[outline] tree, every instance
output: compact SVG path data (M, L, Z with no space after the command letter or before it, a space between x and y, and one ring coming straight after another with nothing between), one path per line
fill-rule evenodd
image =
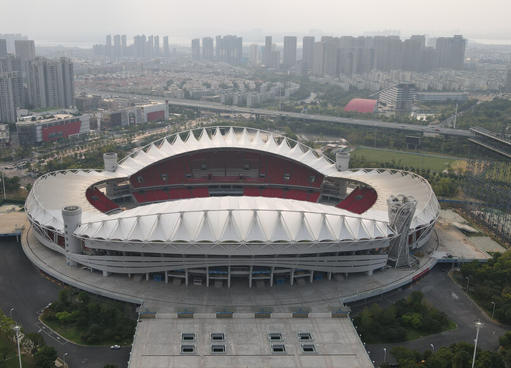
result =
M58 301L65 304L67 303L69 295L69 290L64 288L63 288L59 291Z
M39 333L27 333L23 338L21 342L23 346L24 346L31 350L32 354L35 354L40 346L45 346L46 344L43 335Z
M7 346L3 346L1 347L0 348L0 356L2 357L3 361L5 361L10 352L10 350Z
M108 364L103 367L104 368L117 368L119 367L115 364Z
M58 354L57 355L57 350L53 347L47 346L43 346L35 355L36 364L36 368L50 368L54 367L54 362L57 358Z

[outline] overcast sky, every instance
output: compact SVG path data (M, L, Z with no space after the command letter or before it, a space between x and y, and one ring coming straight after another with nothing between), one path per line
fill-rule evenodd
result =
M51 40L97 42L104 43L105 34L127 34L130 41L135 34L157 34L161 36L200 37L230 34L245 34L257 29L264 35L289 34L306 34L315 29L332 35L360 35L364 33L390 29L400 30L403 37L413 33L435 35L451 35L455 31L469 38L498 38L511 39L511 0L501 0L470 1L464 0L429 0L425 1L401 0L357 0L351 1L329 0L134 0L0 0L0 33L20 33L36 40Z

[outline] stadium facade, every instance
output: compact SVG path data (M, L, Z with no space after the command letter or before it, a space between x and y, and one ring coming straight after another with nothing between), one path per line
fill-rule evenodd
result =
M309 147L278 134L249 128L215 127L177 133L149 144L118 162L116 154L104 154L105 170L69 170L50 173L39 178L30 192L25 208L38 240L51 249L64 255L68 265L102 272L105 277L113 273L131 275L139 274L167 281L172 278L182 278L186 283L205 280L206 284L224 282L230 287L232 278L246 278L250 287L255 280L269 280L270 285L288 280L291 284L301 277L311 281L337 273L346 274L363 272L370 275L387 267L411 267L415 262L412 252L427 242L439 214L439 204L428 182L418 175L398 170L376 169L348 169L349 153L338 153L334 162Z

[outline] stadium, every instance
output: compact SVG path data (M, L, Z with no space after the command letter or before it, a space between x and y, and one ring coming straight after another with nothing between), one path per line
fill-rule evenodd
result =
M365 273L369 275L389 267L410 267L417 264L413 252L427 242L439 215L440 207L430 185L424 178L409 172L387 169L349 169L349 152L336 152L335 162L299 142L275 133L250 128L216 127L189 130L168 136L139 149L118 162L116 154L104 154L105 170L68 170L46 174L36 181L24 206L37 239L48 248L65 256L68 266L109 274L140 275L157 280L184 280L184 284L201 283L230 286L233 280L240 280L251 287L254 281L263 281L270 284L313 282L321 278L331 278L333 274Z

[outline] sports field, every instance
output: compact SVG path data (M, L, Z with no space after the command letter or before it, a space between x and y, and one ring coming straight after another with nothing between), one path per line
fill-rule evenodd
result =
M363 156L367 162L383 163L387 162L391 163L394 158L394 160L396 165L419 168L430 169L431 171L440 172L446 169L449 164L454 168L458 167L465 168L467 161L447 158L433 157L401 152L397 152L381 150L377 150L366 148L358 148L351 152L351 156L359 159Z

